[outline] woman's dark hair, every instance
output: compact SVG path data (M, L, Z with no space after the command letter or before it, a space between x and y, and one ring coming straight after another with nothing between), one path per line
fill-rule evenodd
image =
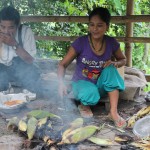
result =
M14 8L10 6L6 7L4 7L0 12L0 21L5 20L10 21L14 21L14 22L17 27L20 23L20 15L18 11Z
M110 12L109 12L107 8L99 7L98 7L94 9L93 10L89 15L89 22L93 16L97 15L108 25L109 25L111 18Z

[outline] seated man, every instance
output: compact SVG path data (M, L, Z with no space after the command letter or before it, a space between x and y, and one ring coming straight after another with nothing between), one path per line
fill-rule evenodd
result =
M32 30L28 27L23 25L20 33L21 35L18 34L19 30L20 22L20 15L18 11L9 5L8 7L3 8L0 12L0 91L4 91L8 89L9 87L9 83L11 82L15 82L19 83L22 87L27 89L31 91L32 92L38 93L41 91L40 88L41 84L40 73L33 63L34 62L34 58L33 58L36 53L36 48L34 36ZM21 39L21 44L19 41L19 35Z

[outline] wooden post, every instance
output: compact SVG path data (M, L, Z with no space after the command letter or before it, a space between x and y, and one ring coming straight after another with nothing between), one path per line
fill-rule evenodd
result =
M127 64L126 65L130 67L132 67L132 44L128 42L125 44L125 54L127 58ZM134 0L127 0L126 16L133 15L134 14L133 10L134 6L133 7L134 3ZM126 24L126 37L132 37L133 35L133 23L129 23L131 22L127 23Z

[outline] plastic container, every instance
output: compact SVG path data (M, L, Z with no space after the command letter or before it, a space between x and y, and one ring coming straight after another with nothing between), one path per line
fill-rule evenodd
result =
M137 136L141 138L149 137L150 135L150 115L146 116L142 118L135 122L135 124L133 128L133 133Z

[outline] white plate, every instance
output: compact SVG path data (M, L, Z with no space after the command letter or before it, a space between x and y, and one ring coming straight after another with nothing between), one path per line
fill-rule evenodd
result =
M135 124L133 128L133 133L139 137L141 138L148 137L150 136L150 115L146 116L142 118L135 122Z

